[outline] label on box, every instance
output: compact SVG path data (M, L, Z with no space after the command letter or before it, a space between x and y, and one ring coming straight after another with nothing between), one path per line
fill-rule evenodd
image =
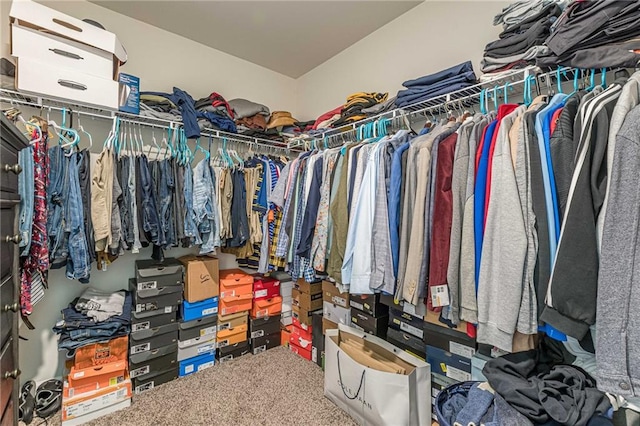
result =
M195 365L191 364L185 367L185 374L189 374L193 372L194 370L194 366Z
M331 299L334 304L339 305L344 307L347 306L347 300L344 298L337 296L333 295Z
M202 316L205 316L215 314L218 312L218 307L211 307L213 308L209 308L202 310Z
M352 307L362 311L364 310L364 308L363 304L356 302L352 300L351 301L350 303L351 307Z
M96 400L92 399L67 406L64 408L67 418L69 419L81 416L90 412L115 404L116 402L125 398L127 394L127 390L125 387L114 392L109 393L100 397Z
M144 375L149 373L150 369L149 365L142 367L130 371L130 377L133 378Z
M216 349L216 345L214 344L210 344L212 345L206 345L198 348L197 350L198 354L200 354L206 352L212 351Z
M221 324L218 325L218 330L220 331L228 329L232 328L231 327L231 323L229 322Z
M210 326L212 327L205 328L200 330L200 336L203 336L216 333L216 326Z
M228 340L219 341L217 344L218 348L220 348L225 347L229 345L229 340L227 339Z
M235 297L235 290L227 290L229 291L221 292L220 294L220 298Z
M165 306L164 312L167 313L171 313L173 308L172 306L167 306L166 308Z
M75 379L79 378L84 377L85 373L84 371L78 371L80 372L76 372L73 376L74 380Z
M438 285L440 286L435 286L431 288L432 306L437 307L448 306L450 303L449 294L449 290L447 285Z
M137 290L139 291L143 290L156 289L157 287L157 281L147 281L145 282L139 282L137 285Z
M135 324L132 325L132 332L140 331L141 330L145 330L150 328L150 322L148 321L144 322Z
M264 336L264 330L258 330L251 333L251 337L252 339Z
M109 380L109 386L113 386L124 381L124 377L123 376L120 376L116 377L111 377Z
M449 344L449 352L469 359L472 358L475 353L475 349L471 347L460 344L456 342L451 341Z
M266 345L262 345L262 346L255 348L254 347L253 354L255 355L262 352L266 351Z
M210 361L199 365L197 370L198 372L213 366L214 365L214 361Z
M233 358L233 354L230 354L226 356L220 358L219 361L221 363L232 360Z
M142 304L136 304L136 312L142 312L151 310L155 310L158 308L157 303L146 303Z
M255 292L254 293L254 298L258 298L265 297L268 295L268 290L266 289L261 289L263 290L259 290Z
M416 306L412 304L408 303L404 303L403 306L403 312L407 313L414 316L418 316L416 314Z
M460 382L469 381L471 380L471 373L469 373L451 366L447 366L446 372L446 376L452 379Z
M416 327L411 325L404 322L400 322L400 328L401 330L409 333L422 339L424 331Z
M132 355L150 350L150 346L151 346L150 342L147 343L138 345L131 347L131 351L130 351Z
M265 310L260 310L256 311L256 318L262 318L268 316L268 309L263 309Z
M138 394L139 394L152 389L154 388L154 381L150 381L150 382L140 385L135 388L135 393Z

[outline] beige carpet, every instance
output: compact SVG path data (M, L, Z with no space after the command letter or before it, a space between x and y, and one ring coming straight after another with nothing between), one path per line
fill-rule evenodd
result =
M271 425L275 426L290 425L334 425L347 426L356 424L349 416L323 396L324 379L322 370L315 364L300 357L284 347L278 347L258 355L248 355L233 361L215 366L201 372L165 384L134 398L131 407L93 421L87 425L95 426L198 425ZM48 425L60 425L60 419L58 414ZM32 425L38 425L41 421L35 418Z

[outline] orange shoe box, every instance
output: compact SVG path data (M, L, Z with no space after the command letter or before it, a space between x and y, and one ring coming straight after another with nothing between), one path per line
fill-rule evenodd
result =
M293 326L289 325L290 326L286 326L281 329L281 345L284 346L288 346L289 344L289 339L292 332L292 330Z
M123 382L95 391L86 393L75 397L68 398L63 396L62 407L62 422L67 421L94 412L130 399L132 395L132 383L128 376ZM63 389L68 388L68 383L65 381ZM68 392L64 389L63 394Z
M251 310L251 314L252 318L261 318L276 315L281 313L282 309L282 297L278 296L268 299L257 299L253 301L253 306Z
M129 348L128 341L128 336L122 336L108 341L91 344L78 348L75 353L73 367L77 369L82 369L117 361L127 361Z
M95 391L109 387L125 381L127 374L127 361L116 361L108 363L80 369L72 367L67 377L68 385L63 387L63 397L68 398L72 398L82 394Z
M240 312L247 312L252 309L253 301L252 293L248 293L246 294L233 296L229 296L224 299L219 299L219 306L218 311L220 316L225 316L233 314Z
M250 298L253 298L253 276L249 275L238 269L219 270L220 290L220 301L224 301L225 299L239 296L250 295Z
M217 333L217 344L218 348L221 348L248 340L247 332L249 327L245 324L237 327L232 328L223 330Z

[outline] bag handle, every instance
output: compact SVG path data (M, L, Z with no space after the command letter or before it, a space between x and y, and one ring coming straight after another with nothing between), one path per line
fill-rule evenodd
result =
M343 393L346 398L350 400L355 400L358 396L363 386L365 374L366 370L363 369L361 377L359 386L356 393L353 397L351 397L346 393L344 384L343 383L341 375L340 360L340 351L337 351L336 356L337 354L337 363L339 378L340 385Z

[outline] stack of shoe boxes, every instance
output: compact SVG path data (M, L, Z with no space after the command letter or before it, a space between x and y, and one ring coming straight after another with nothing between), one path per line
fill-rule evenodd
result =
M282 298L282 303L281 322L283 326L290 326L292 323L292 309L293 305L292 294L294 284L290 275L282 271L274 271L269 275L280 282L280 295Z
M228 360L230 355L234 358L250 351L248 339L248 316L253 304L253 277L239 269L220 270L220 300L217 338L218 358Z
M178 377L177 358L178 326L176 314L182 302L183 265L174 258L168 258L161 262L149 259L136 261L136 277L128 282L134 298L132 321L132 329L129 341L129 365L130 375L133 380L134 393L138 394L174 379Z
M322 301L323 309L322 313L313 315L313 339L312 360L316 362L319 366L323 367L324 353L324 336L327 329L333 329L338 327L337 323L331 319L340 318L344 318L351 313L349 302L350 298L349 292L341 293L335 284L325 279L322 283Z
M436 397L439 392L446 387L455 383L472 380L472 366L473 360L476 355L476 340L466 335L467 323L461 322L456 328L451 328L439 321L439 313L428 312L423 323L424 334L423 339L426 346L426 353L427 361L431 367L432 396Z
M350 317L352 326L368 333L384 339L387 335L388 317L388 307L380 302L380 294L369 294L367 295L351 295L349 302L351 309L351 313Z
M310 361L312 360L312 330L311 319L309 319L308 323L302 322L296 317L294 312L294 316L292 322L291 332L289 336L289 347L291 351ZM318 313L321 311L315 311Z
M179 376L182 377L205 369L214 365L215 361L218 309L219 277L218 259L213 257L188 255L179 259L183 264L185 268L184 301L181 311L182 316L179 325L178 359L179 363Z
M131 404L132 386L128 371L127 359L128 349L128 337L124 336L103 342L86 345L77 349L73 361L69 361L66 367L69 373L65 375L62 399L62 425L78 425L129 406Z
M282 298L280 295L280 283L276 278L259 275L254 275L253 290L253 305L250 314L250 348L253 354L255 355L269 349L279 346L281 342L280 327L282 304Z
M426 361L425 347L423 341L424 334L423 327L424 321L422 317L416 316L395 308L389 308L389 313L388 322L389 328L387 332L387 340L396 346Z
M312 317L314 312L322 312L322 281L307 282L303 279L298 279L295 283L292 292L292 325L289 336L289 346L291 350L306 359L311 360L312 346Z

